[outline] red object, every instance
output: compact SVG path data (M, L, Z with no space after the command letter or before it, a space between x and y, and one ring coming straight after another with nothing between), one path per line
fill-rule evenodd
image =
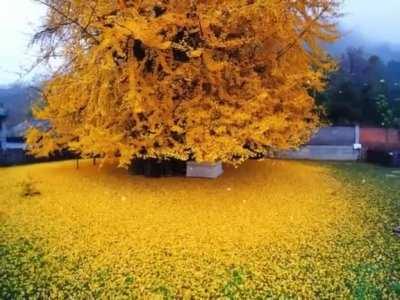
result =
M400 150L400 131L395 129L373 128L360 128L360 142L364 148L373 149L382 149L393 150L395 149Z

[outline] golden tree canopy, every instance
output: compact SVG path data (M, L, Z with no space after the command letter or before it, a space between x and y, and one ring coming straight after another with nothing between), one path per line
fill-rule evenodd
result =
M339 2L331 0L102 0L36 0L49 8L41 31L34 36L43 48L43 58L61 57L63 65L46 84L43 91L44 105L35 110L36 118L50 121L51 129L47 131L32 129L27 136L31 151L37 155L46 155L59 149L70 149L84 156L98 155L111 159L117 158L121 165L129 164L133 157L173 158L211 162L219 160L235 163L276 150L295 148L307 141L319 123L318 114L310 91L323 90L326 73L334 66L321 47L321 42L333 42L337 37L334 20L338 16Z

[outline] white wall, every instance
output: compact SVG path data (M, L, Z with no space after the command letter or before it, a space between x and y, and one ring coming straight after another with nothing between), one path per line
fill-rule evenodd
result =
M0 119L0 147L1 149L5 149L6 139L6 130L4 122L3 123Z
M328 146L322 145L320 146L306 146L297 151L287 151L279 154L278 156L287 159L313 160L330 161L358 161L361 157L361 149L355 149L354 146Z
M18 149L25 150L26 148L26 144L24 143L12 143L6 142L5 145L5 149L9 149L11 150Z

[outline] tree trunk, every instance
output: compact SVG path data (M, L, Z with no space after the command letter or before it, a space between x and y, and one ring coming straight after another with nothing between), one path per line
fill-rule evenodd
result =
M146 177L154 177L156 178L161 177L182 176L186 176L186 163L187 162L173 159L160 160L156 159L134 159L130 165L129 170L132 174L137 175L143 175Z

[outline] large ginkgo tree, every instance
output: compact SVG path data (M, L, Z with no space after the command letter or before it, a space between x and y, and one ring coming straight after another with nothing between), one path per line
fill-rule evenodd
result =
M55 71L43 88L43 103L35 109L35 118L49 121L50 125L46 130L31 129L27 135L30 151L39 156L48 155L58 150L69 149L85 157L94 155L116 160L122 165L127 165L135 158L173 158L203 162L221 161L235 163L278 150L295 148L306 142L319 125L319 113L311 93L323 89L326 75L335 66L323 49L323 45L338 38L335 23L339 15L340 3L334 0L92 0L35 0L48 7L48 13L34 39L41 47L44 60L58 59L63 65Z

